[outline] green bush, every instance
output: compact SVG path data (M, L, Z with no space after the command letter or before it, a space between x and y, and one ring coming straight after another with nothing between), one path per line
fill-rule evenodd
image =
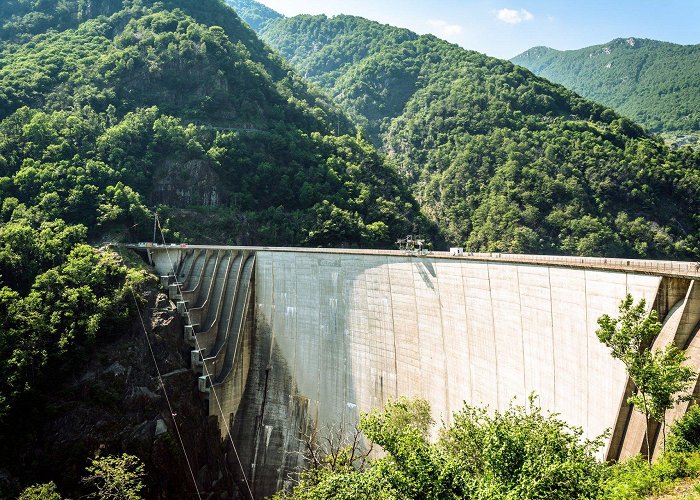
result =
M670 488L673 481L680 478L695 476L700 470L700 454L696 453L667 452L656 462L650 465L642 455L637 455L625 461L611 466L608 470L608 474L602 486L600 498L622 498L629 499L644 498L649 495L662 493Z
M693 405L682 418L677 421L672 425L667 442L667 449L670 451L683 452L690 452L700 450L700 405Z
M124 453L120 456L112 456L98 457L91 460L91 465L86 468L89 475L82 480L96 491L92 496L104 500L141 500L141 492L144 488L143 480L145 476L144 465L138 457Z
M605 472L605 465L595 458L595 453L602 445L602 438L591 440L583 439L583 430L568 425L553 414L544 414L531 397L528 406L511 405L508 409L502 412L497 411L492 414L485 409L465 406L463 410L454 414L454 424L442 432L438 446L447 458L454 476L452 480L463 496L471 498L588 498L596 496Z
M21 493L18 500L62 500L61 496L58 492L54 482L49 482L49 483L33 485L24 489Z
M630 499L641 498L652 492L657 483L657 479L654 475L652 466L641 455L637 455L625 461L614 465L609 470L609 475L603 485L600 498L628 498Z
M362 417L359 427L368 439L381 446L387 454L359 471L350 466L334 470L318 468L302 473L300 482L290 494L282 493L276 498L356 498L369 495L374 498L431 499L454 498L546 498L551 499L596 498L606 472L606 465L596 460L595 453L601 444L600 440L584 440L580 429L570 427L555 415L544 414L531 398L529 406L511 405L506 411L490 413L486 409L467 406L453 416L454 425L442 429L439 440L433 443L429 438L432 421L427 401L402 399L386 404L383 412L375 411Z

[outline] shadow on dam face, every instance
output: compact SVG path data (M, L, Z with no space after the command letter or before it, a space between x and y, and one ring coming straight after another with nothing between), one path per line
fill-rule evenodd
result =
M326 428L341 426L353 431L359 417L356 389L354 381L356 373L349 345L350 335L357 327L348 324L345 312L350 306L347 293L359 275L350 265L343 274L336 271L342 265L338 259L307 259L298 257L276 262L263 259L257 263L256 280L266 280L266 285L256 286L254 340L252 344L250 369L243 397L233 421L232 429L241 460L257 497L269 495L285 486L305 464L303 455L307 436L317 430L322 434ZM390 395L384 394L381 380L376 391L376 407ZM233 460L230 470L237 471L239 465Z
M250 466L244 471L256 498L268 496L285 487L291 486L297 475L307 464L304 458L306 444L310 436L317 431L321 437L326 428L339 428L353 430L358 421L358 414L354 405L345 405L332 419L322 422L319 416L319 402L311 399L300 392L289 365L289 360L272 340L272 332L270 326L258 324L256 330L259 339L251 353L252 366L261 368L252 370L248 378L244 395L231 427L242 464ZM237 459L231 454L229 458L229 467L241 481ZM347 387L348 392L353 393L353 388Z
M535 391L544 410L559 413L568 423L582 427L587 437L595 437L612 428L613 436L601 456L620 456L620 449L634 450L638 443L626 435L636 427L624 400L628 382L623 365L614 359L596 337L597 318L604 314L617 315L619 302L628 293L658 309L661 316L681 308L665 339L690 338L697 328L700 299L692 279L670 280L659 275L620 270L554 265L371 253L365 254L256 249L254 324L250 349L250 367L240 406L223 414L234 413L232 431L247 477L253 479L256 497L276 492L302 463L303 436L309 429L356 421L360 412L380 408L389 397L422 397L430 402L435 420L450 423L452 414L466 403L504 410L515 397L522 404ZM239 465L232 461L231 470L235 472Z

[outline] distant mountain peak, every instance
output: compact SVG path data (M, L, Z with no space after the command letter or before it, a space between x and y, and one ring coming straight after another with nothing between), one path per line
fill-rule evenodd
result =
M540 58L551 53L561 52L559 50L546 46L535 46L517 55L512 59L525 58Z
M684 45L644 38L630 36L616 38L606 43L573 50L558 51L535 46L510 60L527 68L538 75L568 87L586 97L612 107L622 114L630 117L654 131L680 131L700 130L700 45Z

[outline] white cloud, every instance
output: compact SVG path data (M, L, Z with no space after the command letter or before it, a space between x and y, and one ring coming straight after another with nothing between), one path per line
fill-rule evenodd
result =
M516 10L514 9L502 8L496 12L496 18L501 21L508 24L518 24L523 22L530 21L534 19L534 15L530 12L525 9Z
M427 20L427 24L432 27L437 29L437 33L441 36L447 37L457 35L463 33L463 28L461 25L453 24L449 24L447 21L435 19Z

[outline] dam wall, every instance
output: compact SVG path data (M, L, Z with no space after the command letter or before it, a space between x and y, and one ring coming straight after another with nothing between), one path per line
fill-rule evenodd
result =
M351 429L362 412L381 407L388 398L419 397L429 400L435 421L450 423L452 414L466 403L504 411L512 400L524 405L533 391L543 409L559 413L569 424L582 427L587 437L597 437L609 429L613 432L600 458L617 459L643 451L644 424L625 402L632 388L621 362L614 360L596 337L597 319L603 314L618 315L618 305L628 292L669 320L656 343L676 342L679 347L694 346L700 314L697 267L690 263L477 254L460 257L443 254L418 257L395 252L346 251L256 248L254 277L243 327L238 335L240 345L229 379L205 382L211 412L229 427L256 496L269 494L286 485L291 473L303 465L301 452L307 435L340 426ZM152 251L151 258L161 274L167 274L171 259L184 264L191 249L172 248L167 262L162 248Z

